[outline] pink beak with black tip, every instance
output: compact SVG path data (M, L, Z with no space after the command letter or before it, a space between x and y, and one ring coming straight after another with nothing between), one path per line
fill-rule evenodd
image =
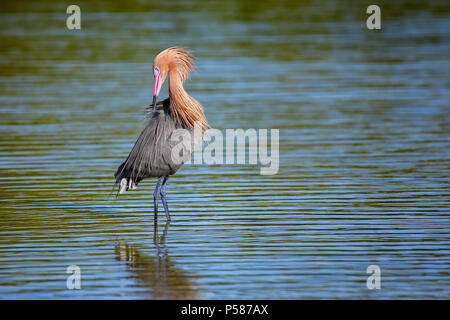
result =
M153 111L155 110L156 106L156 101L161 89L162 85L162 79L160 75L160 72L158 68L155 68L154 73L154 87L153 104L152 102L153 107Z

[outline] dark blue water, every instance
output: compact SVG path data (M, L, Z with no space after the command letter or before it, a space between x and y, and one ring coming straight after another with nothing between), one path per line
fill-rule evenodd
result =
M65 28L65 5L44 2L27 4L19 2L5 5L0 21L0 299L121 298L303 299L308 298L358 299L450 298L450 225L449 210L450 144L449 11L446 2L382 3L382 31L370 31L365 28L365 5L357 1L324 3L317 1L284 4L240 2L224 3L182 2L154 5L124 4L120 8L101 1L94 4L79 2L82 12L82 30L70 31ZM152 60L159 51L175 44L192 48L197 58L197 71L185 88L204 105L207 118L213 128L280 129L280 169L276 175L261 176L256 165L186 165L168 182L168 198L173 220L169 226L161 213L157 235L153 228L152 196L155 180L150 180L117 199L110 197L115 169L124 160L146 122L144 106L150 102L152 93ZM375 264L381 268L381 290L368 290L366 267ZM67 290L67 266L76 264L81 270L81 290Z

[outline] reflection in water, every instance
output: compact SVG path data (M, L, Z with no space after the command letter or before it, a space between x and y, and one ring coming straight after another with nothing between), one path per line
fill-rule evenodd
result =
M151 297L155 299L196 299L198 295L194 285L188 275L182 270L178 268L169 258L166 242L167 231L170 223L166 223L162 236L158 237L158 228L155 223L154 232L155 257L152 258L142 255L139 250L134 246L129 244L124 240L119 241L115 249L117 260L123 262L132 275L131 278L136 281L136 286L146 288L150 291Z

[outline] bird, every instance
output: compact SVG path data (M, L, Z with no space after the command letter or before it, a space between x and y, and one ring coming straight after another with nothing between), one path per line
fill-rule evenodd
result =
M176 132L187 132L190 138L192 138L194 129L199 129L202 134L209 126L201 103L187 93L183 86L184 82L189 78L190 74L194 69L194 58L190 50L177 46L173 46L160 52L155 58L153 64L154 87L152 104L148 109L150 119L142 131L125 161L119 166L114 175L116 184L120 183L119 192L121 194L129 190L134 190L143 179L150 178L157 178L156 186L153 194L154 214L154 222L157 223L158 203L160 194L167 221L171 220L166 197L166 185L170 175L174 175L190 156L194 146L194 139L190 139L192 143L184 143L180 150L181 160L172 155L177 153L176 146L179 145L178 140L174 138ZM162 86L168 77L169 87L169 97L161 101L157 101Z

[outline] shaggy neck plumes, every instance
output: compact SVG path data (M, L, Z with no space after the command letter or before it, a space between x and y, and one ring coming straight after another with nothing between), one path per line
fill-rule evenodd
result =
M202 106L198 101L189 95L187 93L183 87L183 78L177 70L174 70L169 73L169 85L170 107L171 112L175 119L185 128L194 128L194 126L199 125L201 129L207 129L208 127L207 121L204 115Z

